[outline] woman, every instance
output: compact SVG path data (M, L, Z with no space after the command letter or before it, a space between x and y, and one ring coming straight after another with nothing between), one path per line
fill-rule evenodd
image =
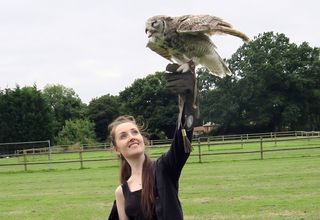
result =
M176 220L183 219L182 209L178 197L178 183L181 171L189 156L184 149L184 144L190 144L189 139L191 141L192 131L186 132L188 139L182 133L186 131L180 127L176 129L173 141L168 152L155 161L151 161L145 152L145 147L144 138L141 134L141 131L134 118L130 116L120 116L114 122L109 125L112 143L116 151L120 155L121 161L121 166L120 179L121 183L115 190L117 214L114 207L109 219L153 219Z

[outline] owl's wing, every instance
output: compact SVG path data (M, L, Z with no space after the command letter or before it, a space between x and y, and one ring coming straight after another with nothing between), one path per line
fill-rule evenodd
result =
M150 48L153 51L157 53L163 57L169 60L170 61L172 61L172 56L167 49L164 48L153 42L149 41L146 46Z
M220 18L214 16L206 15L187 15L179 18L178 21L179 25L177 29L177 32L182 33L187 33L191 34L202 33L210 35L219 34L229 34L240 38L244 40L242 41L248 42L250 41L249 37L248 37L243 33L233 28L231 24L224 21Z

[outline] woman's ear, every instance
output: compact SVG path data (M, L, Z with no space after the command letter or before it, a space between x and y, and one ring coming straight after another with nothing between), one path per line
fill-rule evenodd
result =
M120 155L121 154L117 147L115 146L113 146L114 152L118 155Z
M119 159L123 159L123 157L121 153L115 145L113 149L114 149L114 151Z

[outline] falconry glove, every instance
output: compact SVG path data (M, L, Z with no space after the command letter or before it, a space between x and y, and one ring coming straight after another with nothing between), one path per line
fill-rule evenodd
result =
M197 103L197 91L195 91L196 87L196 81L195 74L190 70L184 73L176 72L180 65L176 64L168 64L166 68L167 71L164 75L167 82L167 87L171 90L178 95L179 101L179 110L178 123L178 127L182 126L182 134L184 142L185 152L189 153L191 150L191 145L189 141L186 136L186 130L190 130L193 129L194 120L198 115L198 105L194 105Z
M176 72L176 71L179 66L180 65L174 64L168 64L166 70L170 73L165 73L165 78L167 82L167 87L172 91L177 94L193 94L194 86L195 82L194 75L191 71L185 72L186 73Z

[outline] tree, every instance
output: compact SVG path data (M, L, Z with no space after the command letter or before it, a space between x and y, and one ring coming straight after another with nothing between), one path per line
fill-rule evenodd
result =
M76 119L74 120L67 120L64 125L62 130L58 133L58 135L56 139L57 144L62 145L67 145L79 143L84 144L91 144L96 143L96 137L94 131L94 123L93 123L86 119Z
M320 128L320 71L319 48L312 48L305 42L299 45L290 42L288 38L283 34L275 34L271 32L261 34L251 42L240 47L228 62L233 75L220 79L209 75L206 70L200 69L198 73L199 88L201 89L200 107L201 113L201 119L206 122L209 121L217 123L221 125L219 132L225 133L255 132L289 130L287 129L316 130Z
M158 73L148 75L146 78L135 80L133 84L120 93L120 101L123 105L122 110L123 113L132 115L136 117L138 121L145 123L148 132L151 138L157 138L172 137L174 130L178 111L177 104L177 95L166 88L166 82L163 76L163 73L158 72Z
M239 115L239 105L235 91L236 87L236 83L233 76L226 76L225 78L221 78L211 75L208 71L203 69L199 69L197 73L198 75L198 81L200 92L200 119L203 123L208 122L212 122L216 124L220 125L219 133L229 133L234 132L235 128L239 129L238 128L239 120L238 113Z
M105 141L107 136L107 125L112 122L115 118L121 114L120 109L121 105L118 96L113 96L109 94L108 94L95 99L94 99L89 103L88 108L88 118L93 121L94 121L95 125L95 131L96 135L100 142L101 141Z
M25 87L21 88L17 85L15 89L6 89L0 91L0 142L17 142L26 141L47 140L52 138L52 113L48 104L42 94L37 88L35 84L33 87Z
M52 109L54 114L53 127L53 132L55 137L64 125L66 120L77 119L83 119L85 116L86 106L72 88L68 88L62 85L56 84L58 85L46 85L43 91L44 96Z
M244 126L254 125L256 129L269 131L272 130L277 131L285 129L299 129L307 128L309 124L314 124L314 127L319 126L319 108L314 103L319 103L319 97L316 92L319 91L319 48L311 48L306 42L298 46L294 43L290 43L288 38L283 34L275 34L272 32L261 34L249 44L241 46L228 62L230 63L230 68L238 80L236 81L235 94L238 98L240 116L243 118Z

